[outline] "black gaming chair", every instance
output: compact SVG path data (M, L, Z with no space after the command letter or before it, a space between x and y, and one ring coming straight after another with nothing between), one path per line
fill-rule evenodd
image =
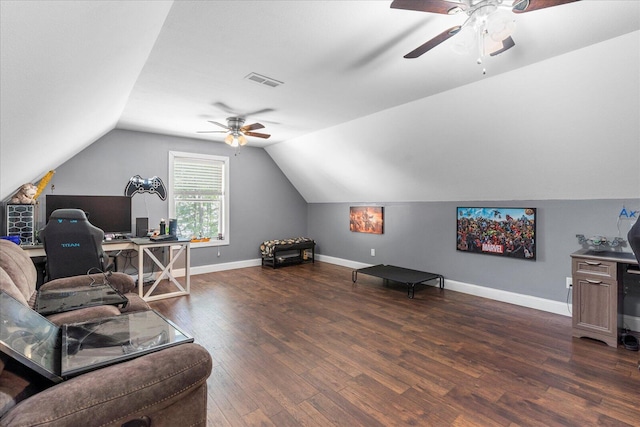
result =
M628 233L627 237L631 248L639 264L640 264L640 219L637 219L635 223L631 228Z
M44 246L46 254L46 280L48 281L59 278L103 272L108 269L109 258L102 249L102 244L104 237L104 232L91 224L82 210L78 209L58 209L51 214L48 222L39 234Z

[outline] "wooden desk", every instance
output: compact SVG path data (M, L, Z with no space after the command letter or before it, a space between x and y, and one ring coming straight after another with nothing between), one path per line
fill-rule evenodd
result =
M585 250L581 250L572 254L572 320L574 337L586 337L602 341L610 346L617 347L619 340L620 323L619 318L623 316L623 302L624 290L622 279L627 270L638 271L638 264L633 253Z
M117 240L104 241L102 247L107 252L122 250L128 250L135 249L131 240L125 239L120 240L116 239ZM20 245L21 248L26 251L31 258L40 257L45 257L46 255L43 245L39 244L40 245Z
M190 240L166 241L153 241L148 238L133 238L131 239L105 241L102 246L105 252L109 252L125 250L134 250L138 252L138 275L137 282L139 294L145 301L149 301L190 294ZM145 255L161 269L161 273L157 276L153 284L145 293L144 288L144 261ZM173 274L173 266L175 262L183 253L185 258L185 282L184 286L178 282ZM42 245L23 245L22 248L28 253L31 258L47 257ZM152 248L165 248L169 250L169 260L166 265L153 254ZM157 293L157 287L164 278L177 289L176 291Z

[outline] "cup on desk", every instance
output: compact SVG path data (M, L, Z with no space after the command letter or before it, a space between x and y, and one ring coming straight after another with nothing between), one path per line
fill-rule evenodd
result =
M169 234L175 236L177 235L177 219L170 219L169 222Z

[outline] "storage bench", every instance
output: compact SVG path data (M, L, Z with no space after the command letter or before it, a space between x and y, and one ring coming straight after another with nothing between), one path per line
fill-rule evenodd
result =
M260 249L262 256L262 265L272 266L274 269L282 266L315 261L315 240L305 237L297 237L299 238L280 239L265 241L260 245Z

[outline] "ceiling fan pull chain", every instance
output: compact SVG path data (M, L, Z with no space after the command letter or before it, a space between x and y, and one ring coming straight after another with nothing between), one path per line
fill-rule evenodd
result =
M481 28L478 32L478 51L479 49L477 63L479 65L483 65L482 74L486 76L486 68L483 64L484 61L483 61L485 49L484 45L485 41L485 34L486 30L485 28Z

